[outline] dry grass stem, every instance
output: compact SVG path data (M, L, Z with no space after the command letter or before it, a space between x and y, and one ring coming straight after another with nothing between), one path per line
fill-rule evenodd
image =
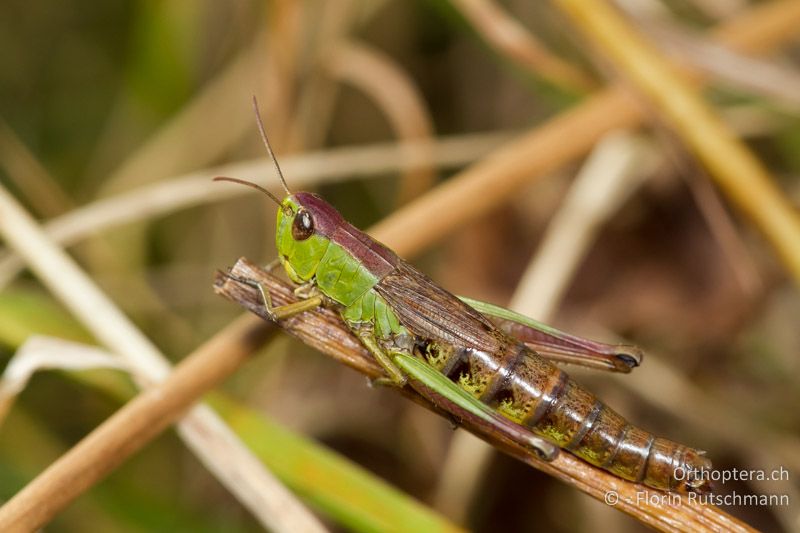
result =
M743 104L741 105L733 105L725 108L722 112L726 122L736 131L739 136L746 138L755 138L768 136L785 127L791 121L791 117L787 117L768 109L765 109L758 104Z
M728 48L711 42L706 38L691 33L677 25L643 16L635 9L627 9L627 13L631 14L642 29L659 47L682 64L691 66L716 80L726 83L735 89L761 96L790 112L795 113L800 109L800 75L782 65L762 60L735 52Z
M123 360L104 351L61 339L38 336L29 338L16 352L6 366L0 379L0 425L1 425L16 396L23 391L29 380L35 372L46 369L81 370L96 368L111 368L129 371Z
M67 211L72 205L71 200L43 166L23 143L7 123L0 118L0 165L19 191L38 214L45 217L52 217Z
M620 495L620 501L615 507L649 526L662 531L754 531L746 525L715 507L691 501L684 497L679 505L657 496L665 494L621 479L592 466L567 453L560 453L554 461L546 463L531 457L529 451L513 442L496 440L485 428L471 426L466 428L508 454L559 479L601 501L610 490ZM287 332L310 346L372 378L381 375L381 370L360 343L347 329L335 311L320 308L285 320L281 325ZM260 282L269 290L275 304L282 305L296 300L292 287L244 259L240 259L232 269L232 274ZM217 280L216 291L265 319L266 317L259 292L248 285L242 285L222 275ZM400 392L432 410L437 410L407 386Z
M406 73L387 55L358 42L342 40L325 58L325 67L340 81L349 83L367 95L386 116L392 128L399 139L406 142L417 142L418 149L409 152L407 156L412 168L403 173L398 202L402 204L422 194L432 186L435 178L433 159L433 150L430 143L434 134L432 120L421 93Z
M511 309L543 321L551 318L577 268L594 241L599 230L629 196L637 190L650 165L644 164L644 144L624 131L610 134L600 141L571 186L563 203L553 217L535 255L518 284L510 305ZM459 431L452 441L437 490L437 500L446 514L456 516L467 509L490 461L492 448Z
M587 74L549 51L536 37L492 0L452 0L453 4L472 25L483 38L503 56L510 59L531 72L563 87L583 92L592 89L596 84Z
M599 231L620 208L629 197L637 191L650 171L654 170L655 159L644 142L626 132L613 132L600 141L576 177L563 202L551 220L535 255L518 284L510 306L514 310L543 321L550 319L580 264L596 239Z
M728 18L745 8L747 4L746 0L690 0L692 4L708 16L719 20Z
M296 87L305 67L301 59L304 47L302 33L307 30L303 21L308 14L308 5L300 2L275 2L268 5L264 31L255 41L253 50L261 49L265 51L263 58L255 68L261 73L257 91L251 89L251 93L259 96L259 100L266 114L265 119L273 136L274 143L280 153L286 147L294 112ZM260 145L260 140L252 139L256 143Z
M238 176L251 179L279 193L272 162L264 157L254 160L217 167L162 181L82 206L47 223L45 227L49 240L62 246L70 246L86 238L120 225L146 220L191 207L253 193L250 189L239 187L222 187L210 180L216 175ZM410 169L425 158L417 152L427 153L428 147L413 143L383 143L368 146L341 148L281 158L281 165L294 188L302 189L333 181L372 176L404 169ZM474 161L509 139L510 132L450 136L435 141L431 147L434 165L440 168L456 167ZM7 285L24 267L24 262L10 251L0 254L0 288Z
M768 53L781 44L785 44L797 38L796 28L800 10L800 5L794 0L773 0L768 2L750 6L749 8L741 11L738 16L726 20L712 31L712 36L721 44L747 54L760 55Z
M434 498L435 508L456 522L463 523L467 521L472 508L471 504L475 499L487 472L491 466L494 450L489 443L466 431L456 431L449 443L446 456L441 468Z
M208 342L179 364L165 380L141 393L118 411L49 467L0 509L0 530L9 532L32 531L42 527L75 498L101 480L111 471L168 427L205 393L211 390L246 361L254 350L261 346L272 329L247 317L243 318ZM295 499L274 478L267 491L249 493L252 500L247 502L248 508L259 507L268 519L263 525L278 531L326 531L316 519L305 511L297 512ZM225 432L215 431L209 449L223 461L216 468L239 469L233 457L226 456L225 450L230 447ZM209 431L209 425L196 417L191 417L180 431L193 433ZM241 472L246 476L261 469L261 463L253 457L254 463L248 465L252 470ZM87 347L91 355L96 350ZM240 479L239 483L247 483L247 479Z
M157 180L165 176L183 173L190 169L200 167L218 159L246 134L252 130L253 120L252 108L247 104L255 90L252 81L254 72L264 72L261 48L263 36L257 36L252 47L241 53L226 69L207 84L203 90L181 109L179 113L123 161L113 173L102 181L101 193L105 195L116 193ZM276 94L274 78L265 78L271 80L261 99L265 109L279 109L272 101Z
M756 480L751 482L755 490L762 494L779 494L786 495L790 501L800 501L800 491L790 479L782 479L768 482ZM777 520L783 527L784 531L790 532L797 531L800 527L800 516L797 511L790 505L786 506L772 506L771 510ZM751 469L757 469L770 462L765 457L756 450L756 455L750 457L754 458L744 465L744 468Z
M9 246L17 251L37 276L57 296L100 342L129 359L140 382L151 383L164 378L169 373L169 365L153 344L134 327L115 305L111 302L69 256L49 242L36 223L4 188L0 187L0 232Z
M688 175L687 180L692 194L708 225L710 230L723 252L727 256L729 264L742 290L749 295L756 295L764 286L757 267L736 227L734 222L725 207L717 191L711 186L710 182L695 175Z
M393 214L375 228L375 235L404 255L410 255L435 242L470 219L495 207L523 184L587 153L600 138L611 130L633 126L644 117L621 89L604 90L572 110L556 117L515 142L511 143L418 200ZM99 201L97 210L62 219L64 227L52 236L56 241L65 243L91 233L95 223L104 223L92 219L96 216L125 222L125 212L138 213L151 205L169 211L228 194L243 194L244 190L224 194L202 184L212 172L185 176L185 183L166 184L166 190L144 189L137 209ZM749 53L765 52L791 38L800 20L800 3L790 0L779 0L750 9L735 19L727 21L715 32L718 42ZM387 147L392 153L382 154L379 147L372 153L365 152L345 161L321 158L309 164L316 169L292 168L291 156L282 162L287 174L302 182L304 170L322 177L343 165L356 176L395 169L402 153ZM270 162L260 159L254 166L226 166L213 170L244 176L269 172ZM11 266L6 258L0 262L0 282L8 279ZM157 198L172 198L168 206L160 207ZM459 161L472 157L467 147ZM477 147L472 147L478 156L484 153ZM144 211L148 217L157 214Z
M5 189L0 186L0 232L7 244L19 253L37 276L99 341L122 358L131 370L136 381L145 386L161 381L169 375L171 365L158 350L100 290L65 252L51 243L42 230ZM187 430L199 459L206 465L213 465L225 458L225 468L213 468L214 472L221 475L220 480L263 524L275 527L274 518L266 514L264 505L250 505L261 500L260 495L273 493L281 489L273 487L275 480L262 468L253 468L253 463L258 464L247 449L208 407L200 405L194 408L188 416L203 431ZM214 434L228 444L227 449L221 450L206 445ZM298 514L308 513L298 501L291 509Z
M326 58L348 34L356 33L356 11L362 7L352 0L332 0L310 8L318 11L314 17L307 17L314 37L301 57L302 65L301 70L309 72L302 82L294 85L299 93L295 98L295 104L291 112L291 123L285 146L286 151L290 153L317 149L325 143L335 111L341 85L326 72ZM378 9L380 2L371 2L371 7ZM302 9L309 10L309 5L305 5Z
M738 141L726 125L697 95L693 86L687 81L622 17L603 0L557 0L557 5L614 60L628 78L667 116L682 139L709 169L712 177L738 208L758 227L771 243L796 282L800 284L800 217L786 197L777 187L768 172L750 150Z
M711 234L728 260L728 265L731 269L743 292L753 297L763 286L757 266L736 226L731 214L727 210L719 193L712 185L705 170L697 165L696 161L685 152L676 136L664 127L656 127L655 131L665 154L665 170L668 164L687 184L696 204L706 223Z
M555 169L566 162L582 156L605 134L620 125L634 125L639 116L622 91L604 91L576 108L561 114L518 139L510 142L480 161L410 204L394 212L375 226L371 232L375 238L388 244L402 256L408 256L438 241L467 221L487 212L504 201L523 185Z
M392 214L374 228L373 236L392 246L400 255L408 256L436 242L469 220L494 208L525 183L552 171L567 162L585 155L598 140L611 130L634 127L645 116L622 88L603 90L571 110L561 114L497 151L424 196ZM734 20L728 21L714 33L720 43L751 53L766 51L793 37L800 22L800 1L781 0L752 8Z

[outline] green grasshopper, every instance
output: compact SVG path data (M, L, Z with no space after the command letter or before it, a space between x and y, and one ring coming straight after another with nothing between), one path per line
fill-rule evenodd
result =
M312 192L290 192L264 130L256 107L258 128L287 196L282 200L254 183L227 177L214 178L246 185L264 192L278 205L276 239L279 263L296 287L299 302L273 307L269 292L257 281L230 276L235 280L258 288L268 315L276 321L322 306L334 308L387 374L372 383L400 387L407 385L454 418L477 420L504 437L527 447L545 460L552 460L561 448L620 477L663 490L703 492L709 490L706 480L685 474L709 469L711 464L701 451L658 437L631 424L560 370L551 360L626 373L641 362L641 352L633 346L605 344L573 336L498 306L452 295L380 243L347 222L332 206Z

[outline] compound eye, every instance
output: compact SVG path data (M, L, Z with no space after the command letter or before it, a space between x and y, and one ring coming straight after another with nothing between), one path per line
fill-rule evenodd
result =
M292 236L295 240L300 241L308 239L314 232L313 220L309 212L301 208L294 217L292 228Z

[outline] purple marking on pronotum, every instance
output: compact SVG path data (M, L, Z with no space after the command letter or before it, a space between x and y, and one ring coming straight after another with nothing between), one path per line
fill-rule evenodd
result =
M315 194L304 192L298 192L293 195L299 205L306 208L312 216L314 224L315 232L340 245L380 280L386 275L394 270L399 260L396 254L389 249L346 221L335 208Z
M293 195L298 205L305 207L312 216L316 232L328 238L332 236L337 227L349 223L332 206L320 197L315 194L304 192L298 192Z

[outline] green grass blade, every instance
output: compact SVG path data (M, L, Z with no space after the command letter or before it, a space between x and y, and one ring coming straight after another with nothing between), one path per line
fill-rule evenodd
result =
M49 297L37 291L17 289L5 289L0 295L0 344L16 349L30 336L36 334L48 335L80 342L91 342L91 338L85 330Z
M255 410L244 407L216 393L209 401L239 436L275 475L310 504L349 530L365 532L382 531L459 531L457 527L438 514L337 454L280 426Z

